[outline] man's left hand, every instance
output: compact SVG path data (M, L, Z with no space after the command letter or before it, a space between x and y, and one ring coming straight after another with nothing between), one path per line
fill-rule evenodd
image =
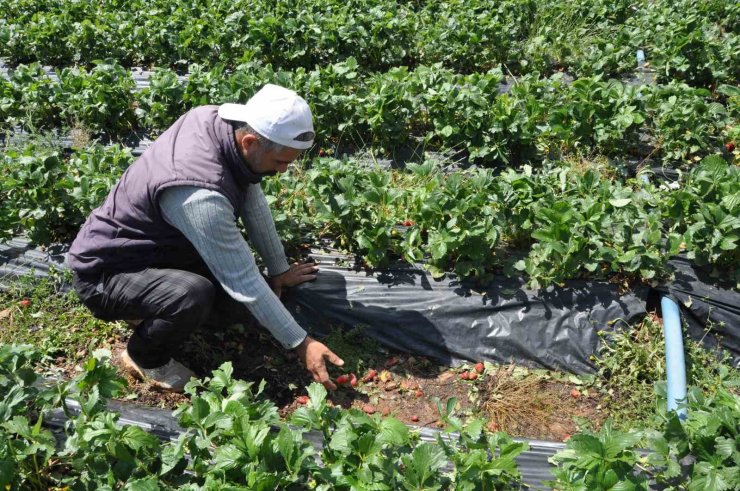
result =
M280 297L284 288L292 287L308 281L316 280L319 268L313 262L306 262L304 263L296 262L291 265L289 270L277 276L269 278L269 284L276 295Z

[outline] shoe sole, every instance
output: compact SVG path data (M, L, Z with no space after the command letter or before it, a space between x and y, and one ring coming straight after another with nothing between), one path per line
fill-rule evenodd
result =
M124 370L134 377L136 379L147 383L153 387L161 391L177 393L183 393L185 389L177 389L163 384L146 376L139 367L130 357L126 349L121 352L121 360Z

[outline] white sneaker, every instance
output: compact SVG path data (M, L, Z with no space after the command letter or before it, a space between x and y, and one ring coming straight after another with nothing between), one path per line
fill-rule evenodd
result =
M186 385L190 378L195 377L195 373L191 370L173 359L170 359L168 363L160 367L148 369L141 367L133 361L125 349L121 355L123 367L135 377L148 382L159 389L172 392L183 392Z

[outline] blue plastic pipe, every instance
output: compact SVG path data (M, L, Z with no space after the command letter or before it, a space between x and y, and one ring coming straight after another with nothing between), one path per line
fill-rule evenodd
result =
M664 328L666 359L667 385L667 407L668 411L676 410L680 419L686 419L686 408L678 408L678 403L686 398L687 389L686 384L686 372L679 306L673 299L664 296L661 300Z

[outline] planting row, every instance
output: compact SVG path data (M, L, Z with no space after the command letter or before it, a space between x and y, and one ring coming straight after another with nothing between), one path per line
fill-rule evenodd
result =
M598 77L577 79L567 84L559 74L547 79L532 75L519 78L506 94L500 94L501 71L462 75L436 65L362 75L356 60L351 59L308 72L302 69L290 72L251 63L228 72L222 64L209 70L197 65L190 66L190 77L184 81L171 70L161 69L153 72L149 86L138 92L130 71L112 61L98 62L93 69L65 68L54 79L38 65L19 66L0 82L0 123L6 127L20 126L33 131L63 126L79 127L95 135L105 134L118 139L143 130L157 135L192 106L247 101L264 83L277 83L294 89L306 98L314 111L319 146L369 147L386 154L399 147L461 149L472 162L511 163L532 159L559 158L564 154L597 152L608 155L647 152L653 157L676 162L715 152L726 143L740 139L740 89L724 84L715 94L679 83L635 86Z
M616 273L636 279L649 280L665 278L667 259L683 250L699 265L712 265L715 272L740 282L740 169L725 162L720 156L711 156L669 187L621 181L608 167L579 163L548 163L535 172L527 165L520 172L509 169L500 174L481 169L445 174L432 160L420 165L410 165L408 174L361 169L353 162L319 159L311 169L267 181L265 188L269 198L282 204L274 217L284 237L297 239L308 231L334 237L338 245L359 254L371 266L384 266L389 256L422 262L435 277L451 270L462 276L484 278L492 271L525 275L533 289L575 278L608 278Z
M585 0L566 2L559 0L506 0L492 3L486 0L397 2L392 0L322 0L279 2L260 0L219 1L201 0L184 6L172 0L99 2L91 0L1 0L0 7L5 16L0 26L0 54L15 64L36 61L51 65L90 64L93 60L113 57L127 66L162 66L183 69L190 63L225 63L232 66L252 59L290 70L298 68L311 69L355 57L364 71L385 70L402 65L411 67L441 63L447 68L466 73L505 67L517 74L566 68L579 76L612 75L634 69L636 49L643 49L661 81L677 79L699 86L737 80L740 76L740 38L737 33L740 8L731 0L702 1L686 0L631 1Z
M390 171L363 168L358 162L320 158L312 160L310 168L269 179L263 185L270 202L280 202L273 215L283 240L293 245L320 238L332 238L339 246L360 255L369 266L383 266L390 256L423 262L435 276L454 269L459 275L483 278L493 271L526 275L532 287L542 287L574 278L608 278L617 273L633 279L656 280L666 277L666 260L683 250L699 265L710 265L716 272L740 282L740 169L713 155L667 187L619 179L610 167L586 163L545 163L541 169L507 170L499 175L486 168L445 174L433 160L420 165L409 164L409 171ZM128 150L95 145L66 157L57 152L30 146L21 151L8 150L0 163L0 239L21 231L38 243L71 239L90 211L99 205L132 158Z
M275 405L259 397L264 386L233 379L230 362L223 365L204 381L191 381L185 389L191 400L175 411L185 432L174 442L163 442L136 426L119 426L117 414L106 410L106 399L116 395L125 383L108 363L106 350L97 350L74 379L41 389L32 384L39 379L32 369L40 354L28 345L0 345L0 438L0 487L37 490L59 487L76 490L103 489L151 490L166 489L308 489L328 490L375 489L495 490L524 488L515 458L528 449L527 443L516 442L504 433L487 433L482 420L463 421L454 415L455 399L437 405L448 435L439 434L436 443L420 442L417 433L393 418L371 417L357 410L341 410L327 403L325 389L316 383L308 387L308 400L291 417L292 428L280 420ZM559 489L648 489L650 481L667 486L680 483L682 489L734 489L740 484L737 421L740 416L740 398L721 388L709 399L696 389L689 392L689 419L682 423L674 413L655 417L657 429L614 431L608 421L599 433L581 433L571 437L565 450L554 456L553 480L549 484ZM61 409L69 419L61 446L43 423L48 411ZM307 431L318 431L324 438L323 448L317 451L304 437ZM79 403L80 412L70 411L69 399ZM689 466L680 466L686 456L693 459ZM648 447L650 452L644 457L638 449Z

